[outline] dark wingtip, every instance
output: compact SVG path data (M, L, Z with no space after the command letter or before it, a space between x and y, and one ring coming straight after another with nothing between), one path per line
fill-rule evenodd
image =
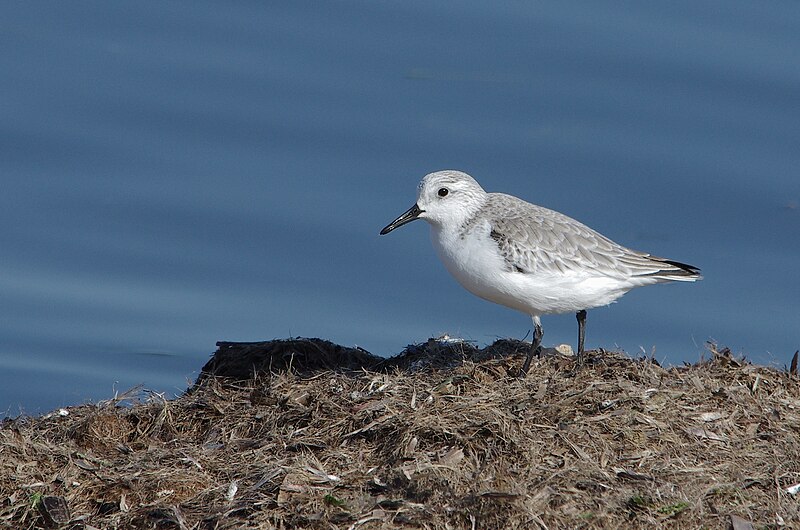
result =
M700 271L702 271L698 267L691 265L671 260L664 259L663 262L673 266L680 269L685 272L687 276L696 276L701 277Z

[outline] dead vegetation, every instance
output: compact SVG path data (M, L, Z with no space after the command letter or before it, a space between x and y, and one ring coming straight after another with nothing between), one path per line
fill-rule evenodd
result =
M796 374L741 362L711 347L711 359L692 366L665 369L648 360L632 360L618 353L592 352L585 368L572 374L572 359L551 355L538 360L525 380L513 377L526 345L506 340L480 351L463 342L428 342L389 362L316 339L244 345L243 362L223 362L221 353L205 367L208 372L189 392L173 401L142 392L131 404L128 396L34 418L7 419L0 426L0 526L12 528L156 528L160 529L295 528L793 528L800 520L800 388ZM220 350L237 359L236 347L222 342Z

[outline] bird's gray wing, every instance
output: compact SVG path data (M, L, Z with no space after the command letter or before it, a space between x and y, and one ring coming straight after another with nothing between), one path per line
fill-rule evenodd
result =
M657 282L698 276L696 268L630 249L618 244L583 224L561 213L503 194L491 194L483 208L482 215L489 219L490 235L496 243L510 270L523 273L565 273L573 271L593 271L595 275L619 278L626 278L634 276L651 277Z

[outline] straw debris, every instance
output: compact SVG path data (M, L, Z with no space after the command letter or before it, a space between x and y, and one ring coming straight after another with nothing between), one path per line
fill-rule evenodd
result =
M413 346L389 361L314 338L262 343L223 343L192 389L173 401L141 390L105 402L69 408L39 417L21 417L0 423L0 528L254 529L283 528L748 528L789 528L800 519L800 384L795 374L750 364L711 344L711 358L691 366L661 368L656 362L603 351L589 352L586 366L574 373L572 358L554 354L538 359L524 380L515 376L527 346L516 341L500 341L482 350L462 341L444 339Z

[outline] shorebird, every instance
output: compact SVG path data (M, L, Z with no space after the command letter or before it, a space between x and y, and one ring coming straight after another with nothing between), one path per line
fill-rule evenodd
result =
M584 354L586 310L610 304L635 287L674 281L695 281L702 278L697 267L624 247L569 216L503 193L488 193L468 174L453 169L426 174L417 188L417 203L380 231L381 236L418 218L430 223L433 246L446 268L464 288L479 297L530 315L534 326L532 344L520 373L527 374L533 356L540 354L543 334L541 315L574 312L578 322L577 366L582 365Z

